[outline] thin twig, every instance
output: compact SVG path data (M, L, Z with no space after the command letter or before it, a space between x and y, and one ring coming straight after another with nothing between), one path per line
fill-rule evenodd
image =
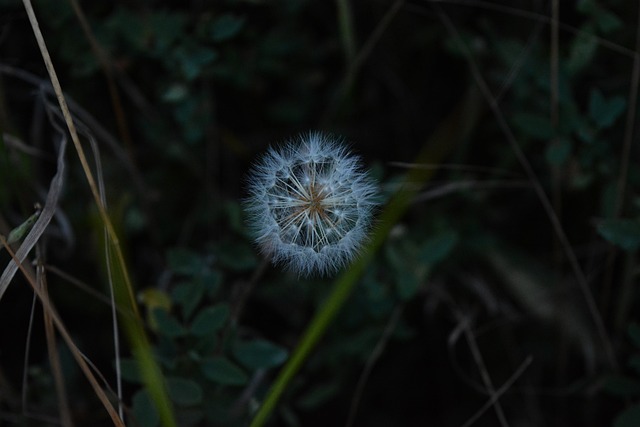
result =
M116 427L125 427L124 423L112 406L108 398L98 383L96 379L81 353L71 337L52 303L38 286L35 279L32 275L24 266L22 262L18 262L16 255L7 243L5 238L0 235L0 242L18 265L19 268L39 299L45 309L49 314L59 333L69 348L73 356L88 380L99 400L100 400L110 416L112 421Z
M618 178L616 196L613 214L613 218L619 218L623 211L631 152L631 147L634 135L640 77L640 7L638 7L638 17L636 23L636 43L628 102L624 139L620 162L620 170ZM632 296L634 285L628 274L622 282L621 291L618 295L619 304L616 308L616 314L614 324L617 331L623 330L622 325L627 317L629 301L633 300ZM603 299L605 308L610 298L610 294L612 290L615 271L614 265L617 252L617 248L611 245L607 261L607 267L604 286ZM629 256L624 258L629 261Z
M548 24L551 24L552 19L547 15L542 14L519 8L490 2L482 0L423 0L427 2L439 7L439 3L443 3L467 6L504 13L515 17L519 17ZM558 25L560 29L569 33L580 36L593 38L599 45L612 51L623 55L632 58L636 55L635 51L622 45L610 41L583 30L559 21Z
M44 267L47 271L57 276L86 293L90 296L111 307L111 298L94 289L86 283L55 266L50 264L45 264ZM132 313L127 311L118 305L116 308L120 315L126 315L130 316Z
M456 312L456 316L461 324L462 329L473 358L477 366L484 384L485 389L490 396L501 426L508 427L508 423L501 405L496 396L496 391L481 353L478 346L474 335L471 330L468 317L459 312Z
M404 309L404 303L395 308L382 334L375 347L371 353L357 383L356 389L350 407L349 413L345 427L351 427L355 421L356 415L365 386L374 367L384 350L392 334L395 329Z
M382 36L397 13L404 4L404 0L396 0L390 7L351 62L350 62L344 77L337 91L337 93L330 107L323 116L321 123L326 123L340 107L346 97L351 89L356 77L362 66L379 40Z
M114 79L112 62L108 54L102 47L94 35L90 25L78 1L79 0L69 0L78 19L81 27L104 72L116 120L120 135L126 146L129 153L130 161L134 162L133 149L133 142L122 104L119 92Z
M525 371L533 361L533 356L528 356L518 368L504 384L492 394L490 399L470 418L460 427L469 427L475 423L486 411L490 409L503 394L506 393L517 380Z
M125 329L129 334L131 343L137 358L144 361L143 380L150 390L153 402L160 416L161 422L166 426L175 426L176 422L162 372L156 360L152 355L149 341L143 326L143 321L133 291L133 287L119 239L102 200L92 172L82 146L71 114L65 98L32 5L30 0L22 0L48 73L52 85L81 164L95 203L98 209L102 223L106 230L114 253L114 262L106 267L115 270L119 277L119 285L122 289L122 301L134 313L134 319L125 324ZM101 400L105 399L105 405L116 424L121 425L122 421L118 414L112 413L113 409L101 388L99 393L95 391ZM82 364L83 370L86 365L83 359ZM96 379L91 376L93 386ZM70 341L69 346L75 345ZM96 389L99 389L96 382Z
M428 170L446 170L466 172L491 173L516 177L522 177L522 174L517 172L512 171L501 168L497 168L473 165L457 164L441 164L433 165L417 164L408 162L392 161L387 165L398 167L414 169L416 168Z
M71 415L71 411L67 396L65 384L59 354L55 331L50 312L46 310L43 304L43 316L47 347L49 358L50 367L54 381L58 401L61 423L64 427L73 427L73 420ZM45 298L49 299L49 295L47 283L47 277L43 265L44 252L41 241L36 247L37 258L36 275L36 283Z
M457 29L453 24L447 14L442 10L438 4L433 3L434 8L449 32L459 41L468 61L473 77L495 116L497 122L518 161L531 182L541 204L546 213L566 255L574 275L585 300L587 307L594 323L608 362L612 369L617 370L616 358L603 321L584 274L572 249L570 243L547 195L530 163L520 147L516 138L506 120L478 67Z

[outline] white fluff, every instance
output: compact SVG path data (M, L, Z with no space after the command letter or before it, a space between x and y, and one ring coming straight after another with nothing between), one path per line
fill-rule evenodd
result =
M377 187L367 173L362 169L359 158L350 154L341 141L320 132L308 132L278 148L271 148L254 166L248 177L249 196L245 203L250 228L261 250L277 264L283 264L288 269L304 276L316 274L329 275L351 262L364 242L371 225L372 211L376 204Z

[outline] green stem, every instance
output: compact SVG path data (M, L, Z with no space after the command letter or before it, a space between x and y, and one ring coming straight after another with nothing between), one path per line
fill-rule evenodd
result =
M462 140L468 137L477 120L477 111L478 99L476 90L470 90L464 100L447 118L425 144L416 160L416 166L408 172L404 181L406 184L396 193L380 215L379 222L371 239L360 258L337 279L329 296L309 324L298 345L276 379L249 427L261 427L269 418L281 396L329 325L342 307L354 288L360 276L377 251L381 247L392 228L406 211L423 184L430 179L435 169L419 167L426 164L437 164Z

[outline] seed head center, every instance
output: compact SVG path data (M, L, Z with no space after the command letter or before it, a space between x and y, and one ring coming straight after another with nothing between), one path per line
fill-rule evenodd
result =
M325 196L323 186L313 185L309 189L309 193L306 202L307 204L306 209L308 210L310 218L318 218L325 217L326 215L324 203Z

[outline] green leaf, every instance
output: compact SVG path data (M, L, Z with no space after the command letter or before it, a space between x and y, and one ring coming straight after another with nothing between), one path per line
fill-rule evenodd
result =
M198 275L204 270L206 266L199 254L184 248L175 248L168 251L167 255L169 268L178 274L189 275Z
M237 271L245 271L254 269L257 264L258 260L252 247L244 242L222 242L218 248L217 254L220 264L230 269Z
M38 210L20 225L17 227L11 230L7 238L7 243L12 244L22 239L31 229L37 220L41 212Z
M158 329L158 333L165 336L172 338L181 337L186 333L185 329L170 313L165 310L161 308L157 308L152 311L152 315L156 323Z
M223 204L223 209L229 223L229 225L233 231L239 234L247 234L247 228L244 221L243 212L240 203L232 201L229 201Z
M597 5L595 1L596 0L579 0L579 1L577 5L577 10L585 14L591 14L597 9Z
M628 408L618 415L613 423L613 427L635 427L640 426L640 404L636 404Z
M628 366L634 370L639 376L640 374L640 354L632 355L629 359Z
M610 127L622 114L625 110L626 106L626 100L621 96L616 96L607 101L598 89L593 89L591 92L589 106L589 115L599 129L604 129Z
M147 391L144 389L135 393L132 399L133 409L133 414L136 420L136 425L143 427L155 427L159 425L160 419L159 415Z
M177 59L183 74L187 80L192 80L199 76L205 66L215 61L218 57L217 51L213 49L201 46L193 46L185 47L181 46L175 49L174 54L175 59Z
M167 102L174 103L180 102L186 98L189 94L189 89L187 85L180 83L175 83L170 86L166 89L162 95L162 99Z
M609 11L602 9L601 8L596 16L597 24L603 33L608 33L622 27L622 21L616 15Z
M418 260L429 265L433 265L445 259L452 251L458 241L458 233L451 231L444 231L426 241L420 250L418 256Z
M513 123L519 130L527 136L532 138L544 140L551 138L552 134L552 128L548 117L529 113L518 113L513 115Z
M213 358L203 359L201 366L204 376L208 379L216 383L224 385L242 385L247 382L248 378L245 372L239 367L224 357L215 357Z
M205 291L204 287L200 282L193 280L195 281L181 283L173 290L172 295L174 300L181 306L184 317L186 319L190 318L194 310L201 301Z
M576 130L576 134L581 141L587 144L592 144L596 141L597 131L594 125L588 120L584 119L586 120L582 120L579 126Z
M151 13L148 18L150 28L153 36L154 46L154 50L153 54L159 56L168 54L168 49L184 35L187 21L186 15L173 12L160 11Z
M256 340L252 341L238 343L235 347L234 353L238 360L246 367L250 369L259 369L276 367L285 362L288 356L288 351L282 347L265 340Z
M211 335L205 335L200 337L193 347L194 353L198 355L198 361L201 355L208 355L213 354L218 347L218 337L212 333Z
M631 323L628 327L628 334L636 348L640 349L640 324L633 322L635 323Z
M640 396L640 382L631 378L626 377L622 376L611 376L606 379L604 386L605 390L612 394L623 397L631 397Z
M402 274L401 272L397 276L396 280L396 284L398 295L401 300L405 301L409 299L415 295L419 288L421 283L418 279L415 274Z
M572 75L583 69L593 60L599 44L597 37L592 35L594 31L591 25L586 25L580 28L580 32L574 39L571 44L569 58L567 62L567 68Z
M409 243L404 244L388 245L385 248L385 255L389 263L392 267L395 278L395 283L397 295L403 300L408 300L415 294L420 285L422 273L427 270L422 266L418 266L421 268L416 269L419 263L411 262L415 260L415 249Z
M547 146L546 155L546 159L548 163L552 166L562 166L567 160L571 151L571 144L570 140L562 138L555 144L551 144Z
M202 389L195 381L178 377L169 377L167 380L167 385L170 397L176 404L184 406L191 406L201 404L203 396Z
M217 292L222 284L223 278L222 274L216 270L210 270L205 272L200 276L197 279L202 285L206 292L209 297L215 297Z
M218 304L214 306L205 308L197 314L191 325L190 332L195 335L200 336L213 334L219 330L223 326L227 319L230 311L227 304Z
M612 243L619 246L623 249L629 251L633 251L640 247L640 221L627 219L607 219L609 220L604 220L599 224L597 229L599 234L607 240Z
M122 7L118 7L109 17L104 26L103 37L112 38L117 35L117 39L121 39L121 43L132 50L139 51L145 48L146 36L147 36L144 25L140 25L139 17ZM105 40L102 42L112 43L115 40Z
M238 34L244 25L245 21L244 17L239 17L232 14L226 14L221 16L212 23L210 30L210 35L213 41L218 42L227 40L232 38Z
M134 359L123 358L125 359L121 359L120 368L121 374L123 379L130 382L135 383L142 384L142 379L138 362Z
M307 410L315 409L335 396L340 392L340 385L338 381L332 381L315 387L305 394L296 402L297 406Z

